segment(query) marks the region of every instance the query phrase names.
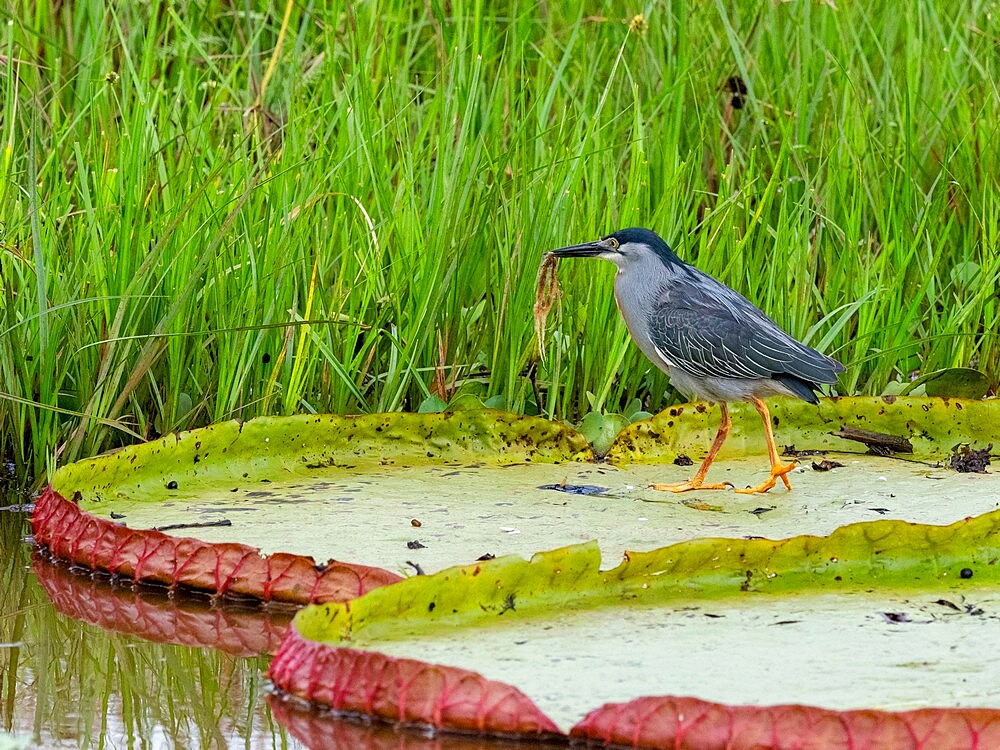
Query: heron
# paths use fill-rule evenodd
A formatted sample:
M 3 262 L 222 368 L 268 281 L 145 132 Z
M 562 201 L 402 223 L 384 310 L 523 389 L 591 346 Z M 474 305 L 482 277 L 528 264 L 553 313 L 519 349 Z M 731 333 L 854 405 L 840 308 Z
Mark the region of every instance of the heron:
M 758 486 L 735 490 L 742 493 L 765 493 L 775 486 L 779 478 L 790 491 L 788 475 L 798 464 L 780 462 L 767 404 L 763 399 L 770 396 L 792 396 L 817 405 L 821 385 L 835 383 L 845 368 L 841 363 L 794 339 L 743 295 L 680 258 L 656 232 L 643 228 L 627 228 L 593 241 L 550 251 L 556 258 L 583 257 L 607 259 L 617 266 L 614 287 L 617 306 L 634 341 L 645 356 L 669 376 L 672 386 L 689 398 L 719 403 L 722 419 L 713 443 L 696 473 L 689 480 L 674 484 L 653 484 L 654 489 L 675 492 L 734 488 L 731 482 L 705 483 L 707 473 L 732 428 L 728 403 L 743 400 L 752 403 L 762 419 L 771 466 L 769 478 Z

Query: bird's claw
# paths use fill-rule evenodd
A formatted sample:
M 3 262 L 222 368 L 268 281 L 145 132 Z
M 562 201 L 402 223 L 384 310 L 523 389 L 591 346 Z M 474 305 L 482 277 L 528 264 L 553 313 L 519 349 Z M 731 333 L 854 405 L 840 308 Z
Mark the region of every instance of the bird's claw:
M 791 491 L 791 485 L 789 480 L 786 475 L 797 467 L 797 463 L 794 462 L 786 465 L 776 464 L 772 466 L 770 478 L 757 487 L 753 488 L 749 487 L 742 489 L 736 489 L 735 492 L 742 494 L 764 494 L 775 486 L 778 478 L 780 477 L 786 488 Z
M 680 483 L 666 484 L 658 483 L 650 485 L 651 488 L 658 491 L 666 491 L 679 493 L 696 490 L 723 490 L 735 488 L 733 484 L 729 482 L 716 483 L 712 484 L 704 484 L 701 480 L 693 479 Z

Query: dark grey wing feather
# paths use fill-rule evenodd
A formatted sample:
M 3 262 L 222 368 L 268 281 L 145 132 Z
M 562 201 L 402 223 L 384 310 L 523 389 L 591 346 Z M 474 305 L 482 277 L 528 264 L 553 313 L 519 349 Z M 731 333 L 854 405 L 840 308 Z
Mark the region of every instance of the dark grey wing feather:
M 655 302 L 649 317 L 651 339 L 661 355 L 669 364 L 695 376 L 746 379 L 782 379 L 788 377 L 804 381 L 806 385 L 836 382 L 838 373 L 845 370 L 840 363 L 798 342 L 741 295 L 699 270 L 664 287 Z

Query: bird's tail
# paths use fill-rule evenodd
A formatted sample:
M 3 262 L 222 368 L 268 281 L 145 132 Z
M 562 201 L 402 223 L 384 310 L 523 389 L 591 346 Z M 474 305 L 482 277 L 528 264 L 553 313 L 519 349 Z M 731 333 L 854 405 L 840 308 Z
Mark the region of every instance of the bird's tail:
M 781 374 L 773 377 L 773 379 L 779 382 L 800 398 L 810 403 L 815 404 L 819 402 L 816 393 L 818 386 L 814 383 L 790 374 Z

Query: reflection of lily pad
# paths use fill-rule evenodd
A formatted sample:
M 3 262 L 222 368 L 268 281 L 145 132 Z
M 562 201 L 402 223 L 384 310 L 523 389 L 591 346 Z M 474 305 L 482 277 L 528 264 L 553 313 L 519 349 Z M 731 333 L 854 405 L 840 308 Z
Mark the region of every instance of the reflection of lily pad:
M 236 603 L 212 601 L 204 597 L 177 597 L 158 587 L 137 588 L 132 585 L 117 585 L 103 578 L 75 573 L 62 564 L 52 562 L 36 554 L 31 569 L 58 612 L 77 620 L 93 624 L 109 631 L 132 634 L 151 641 L 213 648 L 228 654 L 248 656 L 274 652 L 294 612 L 290 607 L 263 608 Z
M 314 750 L 531 750 L 535 748 L 558 748 L 560 744 L 524 742 L 524 739 L 477 735 L 468 733 L 432 734 L 419 726 L 407 731 L 386 722 L 372 721 L 338 712 L 320 711 L 298 702 L 284 700 L 281 695 L 270 694 L 267 699 L 273 717 L 307 748 Z

